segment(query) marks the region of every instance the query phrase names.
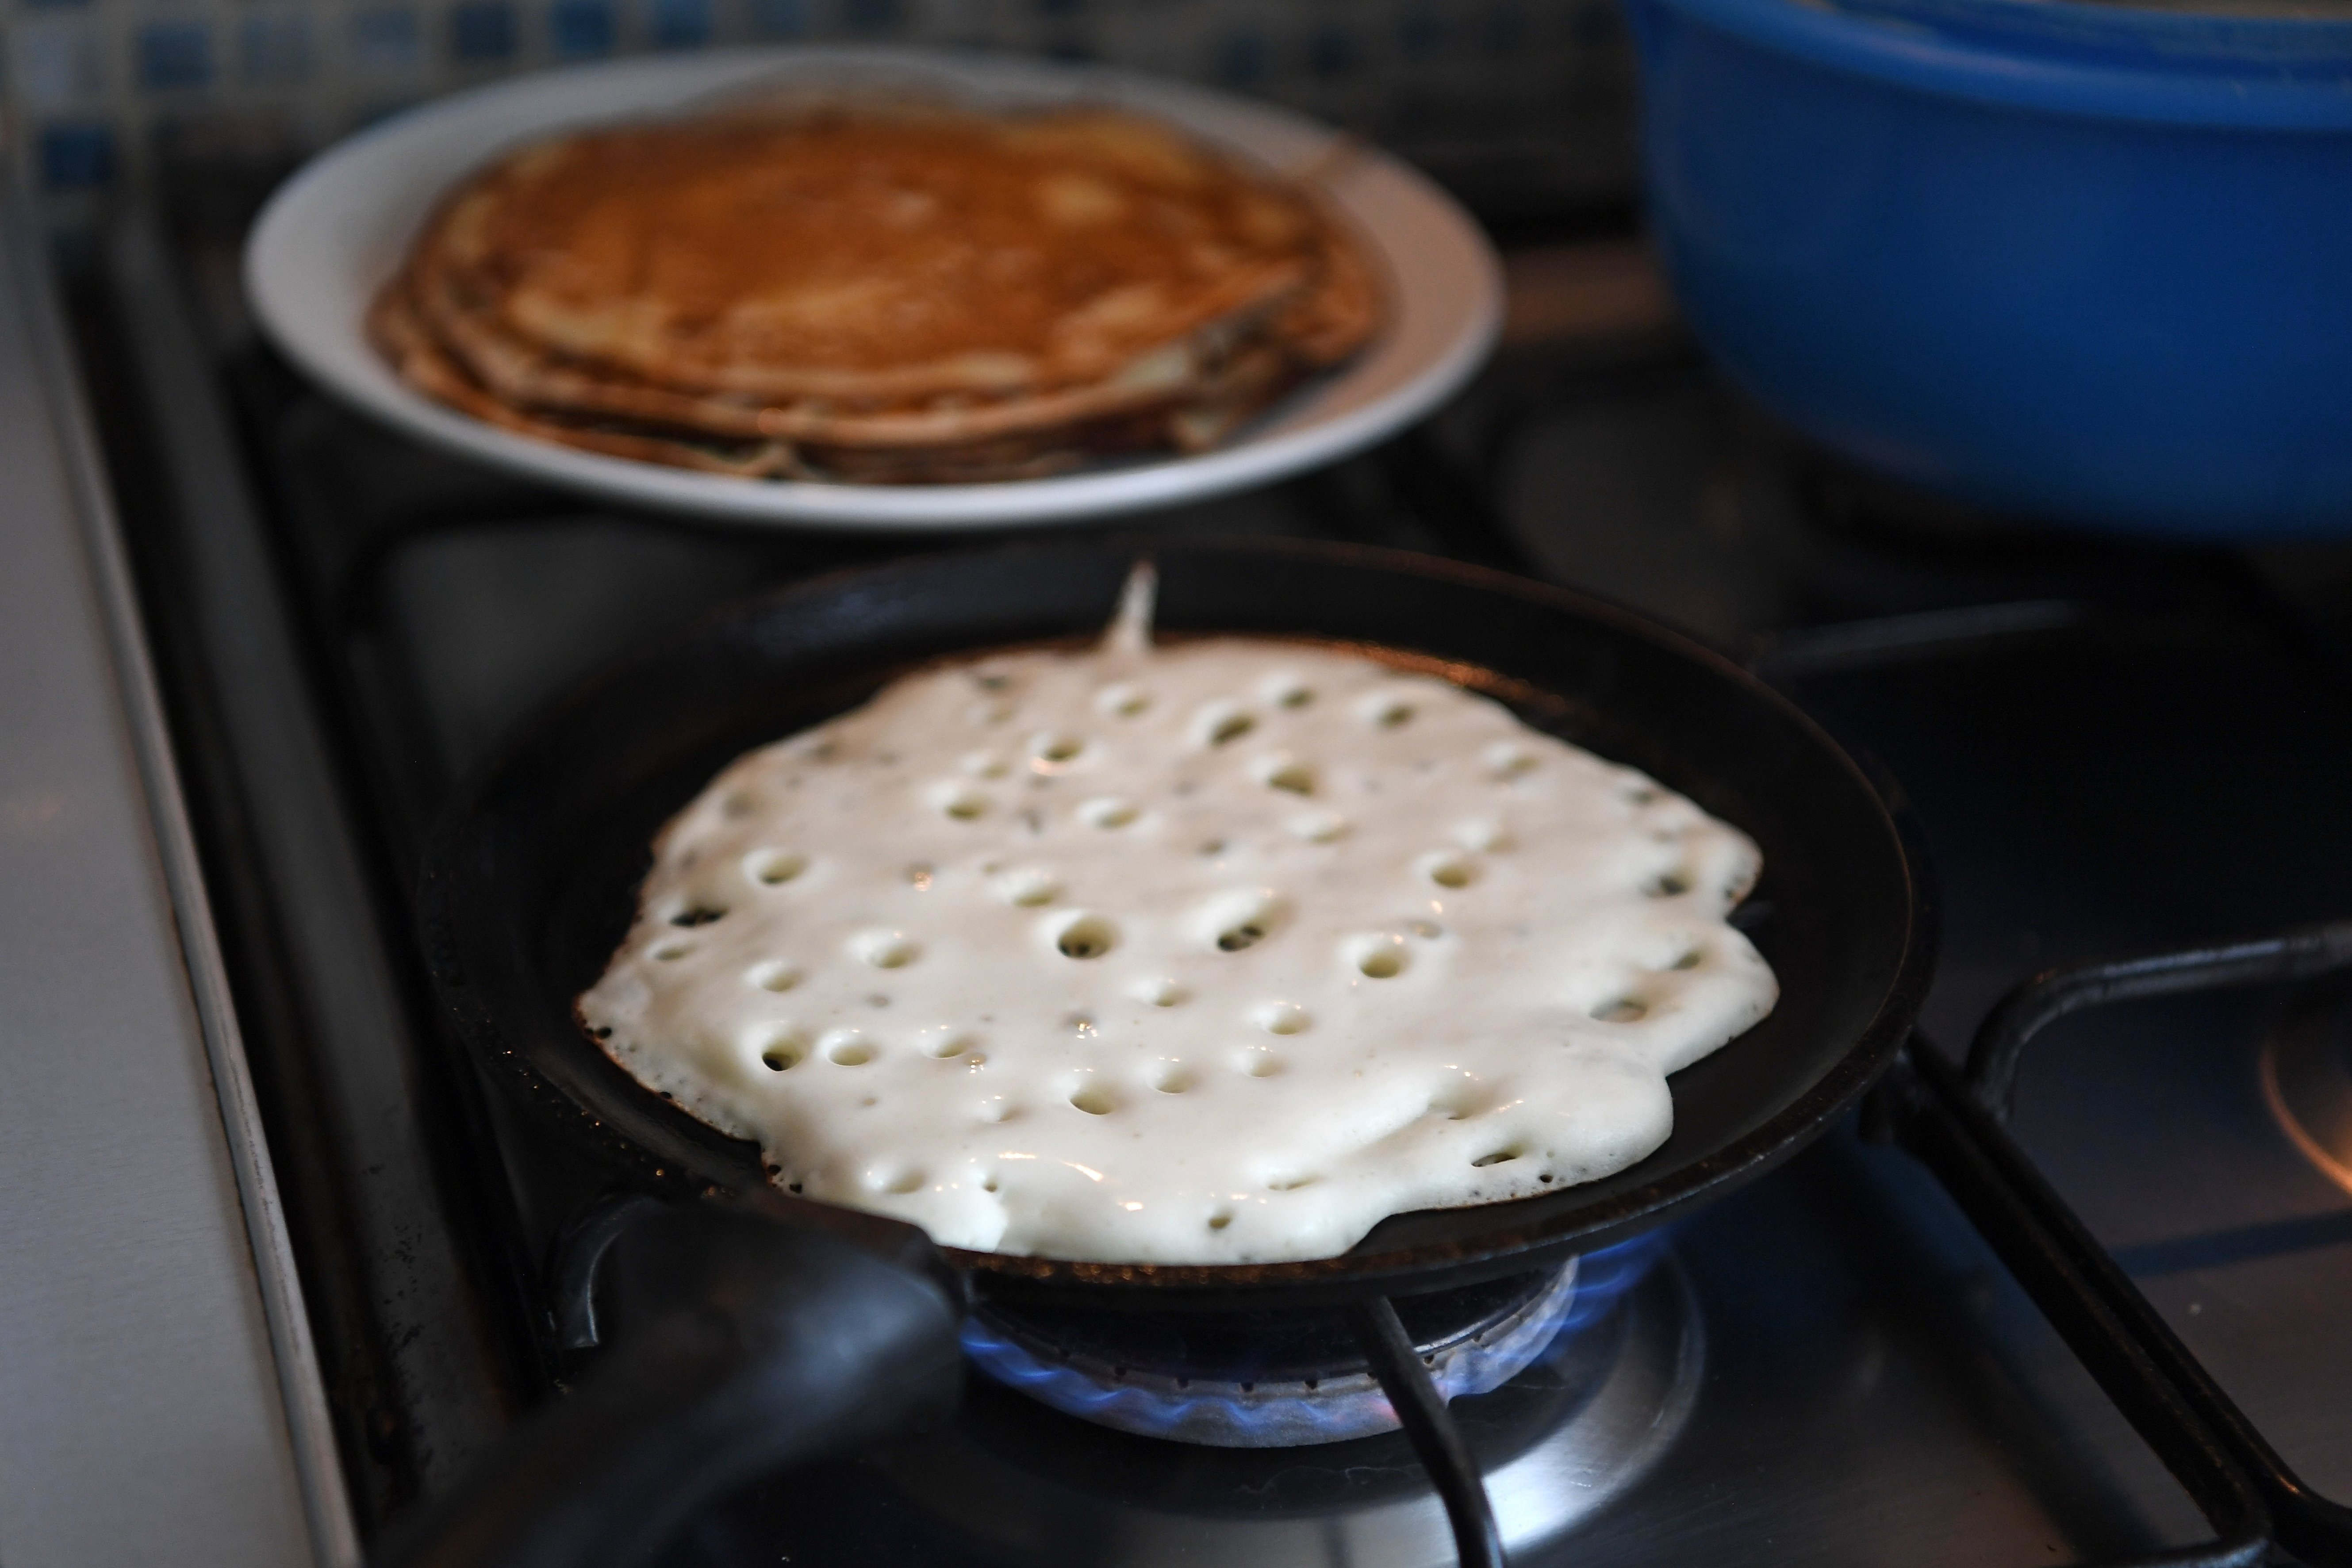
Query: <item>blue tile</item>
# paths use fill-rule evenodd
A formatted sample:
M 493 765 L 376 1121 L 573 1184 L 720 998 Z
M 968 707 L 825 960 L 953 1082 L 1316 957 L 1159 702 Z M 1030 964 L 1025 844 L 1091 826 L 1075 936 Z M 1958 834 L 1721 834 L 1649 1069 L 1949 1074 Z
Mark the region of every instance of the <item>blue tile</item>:
M 111 182 L 116 167 L 116 143 L 112 126 L 103 122 L 56 122 L 42 127 L 37 136 L 37 160 L 42 188 L 52 192 L 100 187 Z
M 805 0 L 747 0 L 746 18 L 749 31 L 755 37 L 762 39 L 791 39 L 804 37 L 810 26 Z
M 453 58 L 468 62 L 506 61 L 514 56 L 518 43 L 514 7 L 505 0 L 468 0 L 451 8 L 448 14 L 449 47 Z
M 362 71 L 376 74 L 397 74 L 414 70 L 422 63 L 422 30 L 416 12 L 405 5 L 381 5 L 357 10 L 351 18 L 351 41 L 353 64 Z
M 1217 73 L 1223 81 L 1237 85 L 1249 85 L 1262 80 L 1267 72 L 1268 51 L 1265 38 L 1257 34 L 1243 33 L 1228 36 L 1218 51 Z
M 214 70 L 210 24 L 194 20 L 149 21 L 140 26 L 135 37 L 136 75 L 141 86 L 148 90 L 167 91 L 202 88 L 211 81 Z
M 649 21 L 649 42 L 658 49 L 694 48 L 709 43 L 712 29 L 710 0 L 651 0 Z
M 246 80 L 259 83 L 289 83 L 301 80 L 310 75 L 314 58 L 310 17 L 299 13 L 248 16 L 240 26 L 239 41 L 242 70 Z
M 555 0 L 549 12 L 550 43 L 554 54 L 562 58 L 586 58 L 609 54 L 615 45 L 615 21 L 610 0 Z
M 844 0 L 842 14 L 845 25 L 850 31 L 866 33 L 885 31 L 894 27 L 899 20 L 899 6 L 897 0 Z

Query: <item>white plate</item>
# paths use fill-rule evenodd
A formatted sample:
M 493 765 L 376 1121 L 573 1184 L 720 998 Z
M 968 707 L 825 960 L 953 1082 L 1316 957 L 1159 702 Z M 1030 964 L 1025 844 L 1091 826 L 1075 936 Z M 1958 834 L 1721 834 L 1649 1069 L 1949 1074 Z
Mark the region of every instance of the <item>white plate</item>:
M 320 154 L 274 195 L 252 234 L 244 260 L 247 289 L 266 332 L 298 366 L 364 413 L 465 455 L 587 494 L 748 522 L 818 522 L 869 528 L 983 526 L 1071 519 L 1204 499 L 1336 460 L 1426 415 L 1475 372 L 1491 348 L 1500 314 L 1500 272 L 1493 251 L 1467 215 L 1422 175 L 1371 149 L 1337 146 L 1332 130 L 1276 110 L 1192 88 L 1114 71 L 1003 58 L 870 49 L 788 48 L 641 58 L 525 78 L 437 100 L 383 122 Z M 1220 447 L 1200 456 L 1108 463 L 1053 479 L 949 486 L 877 486 L 740 479 L 583 452 L 512 434 L 446 409 L 409 390 L 363 341 L 362 314 L 436 198 L 459 177 L 509 145 L 587 123 L 665 114 L 769 85 L 846 79 L 922 83 L 981 102 L 1106 101 L 1157 115 L 1284 172 L 1325 168 L 1318 182 L 1372 241 L 1390 278 L 1391 314 L 1381 337 L 1340 371 L 1299 390 Z

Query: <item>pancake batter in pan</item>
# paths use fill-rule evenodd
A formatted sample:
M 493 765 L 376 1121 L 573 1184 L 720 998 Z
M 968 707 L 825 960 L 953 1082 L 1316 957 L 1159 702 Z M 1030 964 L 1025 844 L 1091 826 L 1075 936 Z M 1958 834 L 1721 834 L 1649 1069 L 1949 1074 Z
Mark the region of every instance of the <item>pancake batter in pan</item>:
M 1121 624 L 1099 648 L 1000 654 L 908 677 L 854 713 L 739 759 L 663 830 L 635 924 L 578 1009 L 584 1026 L 636 1078 L 719 1128 L 761 1141 L 777 1180 L 811 1196 L 909 1219 L 950 1247 L 1079 1259 L 1160 1263 L 1264 1262 L 1333 1256 L 1392 1213 L 1522 1197 L 1622 1170 L 1664 1142 L 1673 1122 L 1666 1079 L 1769 1013 L 1778 991 L 1763 959 L 1725 919 L 1760 869 L 1752 842 L 1644 776 L 1528 729 L 1498 704 L 1444 680 L 1319 645 L 1224 637 L 1152 647 L 1139 584 Z

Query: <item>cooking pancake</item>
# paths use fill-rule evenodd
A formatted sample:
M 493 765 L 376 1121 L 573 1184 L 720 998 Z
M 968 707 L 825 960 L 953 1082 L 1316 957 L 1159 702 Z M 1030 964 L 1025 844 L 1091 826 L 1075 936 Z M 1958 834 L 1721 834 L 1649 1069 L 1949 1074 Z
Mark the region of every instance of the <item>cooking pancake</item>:
M 592 132 L 511 154 L 458 195 L 427 240 L 435 258 L 489 302 L 505 327 L 541 347 L 685 390 L 887 403 L 956 392 L 1000 395 L 1098 382 L 1173 341 L 1222 325 L 1234 331 L 1306 296 L 1326 264 L 1326 226 L 1307 199 L 1147 121 L 1095 109 L 996 118 L 947 110 L 836 110 L 785 117 L 734 116 Z
M 1861 773 L 1793 707 L 1732 664 L 1608 605 L 1451 563 L 1299 541 L 1160 539 L 1162 622 L 1181 635 L 1308 637 L 1320 647 L 1385 650 L 1507 700 L 1532 723 L 1635 766 L 1750 835 L 1768 868 L 1746 929 L 1780 978 L 1781 1000 L 1745 1039 L 1674 1075 L 1675 1132 L 1657 1152 L 1616 1175 L 1515 1203 L 1444 1209 L 1389 1219 L 1352 1252 L 1324 1261 L 1236 1267 L 1102 1265 L 975 1252 L 954 1258 L 986 1298 L 1082 1310 L 1226 1310 L 1310 1307 L 1439 1289 L 1528 1270 L 1689 1212 L 1771 1169 L 1835 1121 L 1895 1056 L 1933 970 L 1933 919 L 1888 809 Z M 792 587 L 724 613 L 583 687 L 506 748 L 436 831 L 421 894 L 426 952 L 452 1027 L 490 1074 L 519 1090 L 517 1107 L 583 1141 L 616 1176 L 681 1194 L 766 1189 L 759 1147 L 719 1135 L 617 1068 L 574 1024 L 573 1000 L 606 969 L 635 910 L 648 841 L 733 756 L 835 716 L 911 668 L 1082 638 L 1099 623 L 1138 548 L 1132 539 L 1065 540 L 926 557 Z
M 738 759 L 662 830 L 632 930 L 577 1007 L 583 1026 L 638 1080 L 718 1127 L 761 1142 L 780 1183 L 829 1202 L 900 1216 L 953 1247 L 1124 1263 L 1266 1262 L 1339 1254 L 1391 1212 L 1530 1196 L 1623 1170 L 1663 1143 L 1673 1124 L 1667 1079 L 1763 1018 L 1778 994 L 1770 968 L 1726 918 L 1759 873 L 1755 843 L 1647 777 L 1528 727 L 1491 699 L 1344 650 L 1240 637 L 1153 647 L 1148 572 L 1138 572 L 1114 634 L 1096 649 L 1012 651 L 911 674 L 853 713 Z

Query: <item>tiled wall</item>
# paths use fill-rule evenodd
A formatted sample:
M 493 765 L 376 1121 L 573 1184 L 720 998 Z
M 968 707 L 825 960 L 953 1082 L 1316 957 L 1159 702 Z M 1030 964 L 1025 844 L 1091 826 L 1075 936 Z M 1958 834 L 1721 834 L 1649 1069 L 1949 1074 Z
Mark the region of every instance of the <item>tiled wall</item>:
M 1384 139 L 1433 163 L 1479 159 L 1506 174 L 1516 157 L 1532 181 L 1605 195 L 1626 178 L 1628 81 L 1614 0 L 0 0 L 0 121 L 28 184 L 58 212 L 83 206 L 144 179 L 179 146 L 239 146 L 259 159 L 310 149 L 407 103 L 505 74 L 613 55 L 757 41 L 844 39 L 1015 49 L 1128 65 L 1265 94 Z

